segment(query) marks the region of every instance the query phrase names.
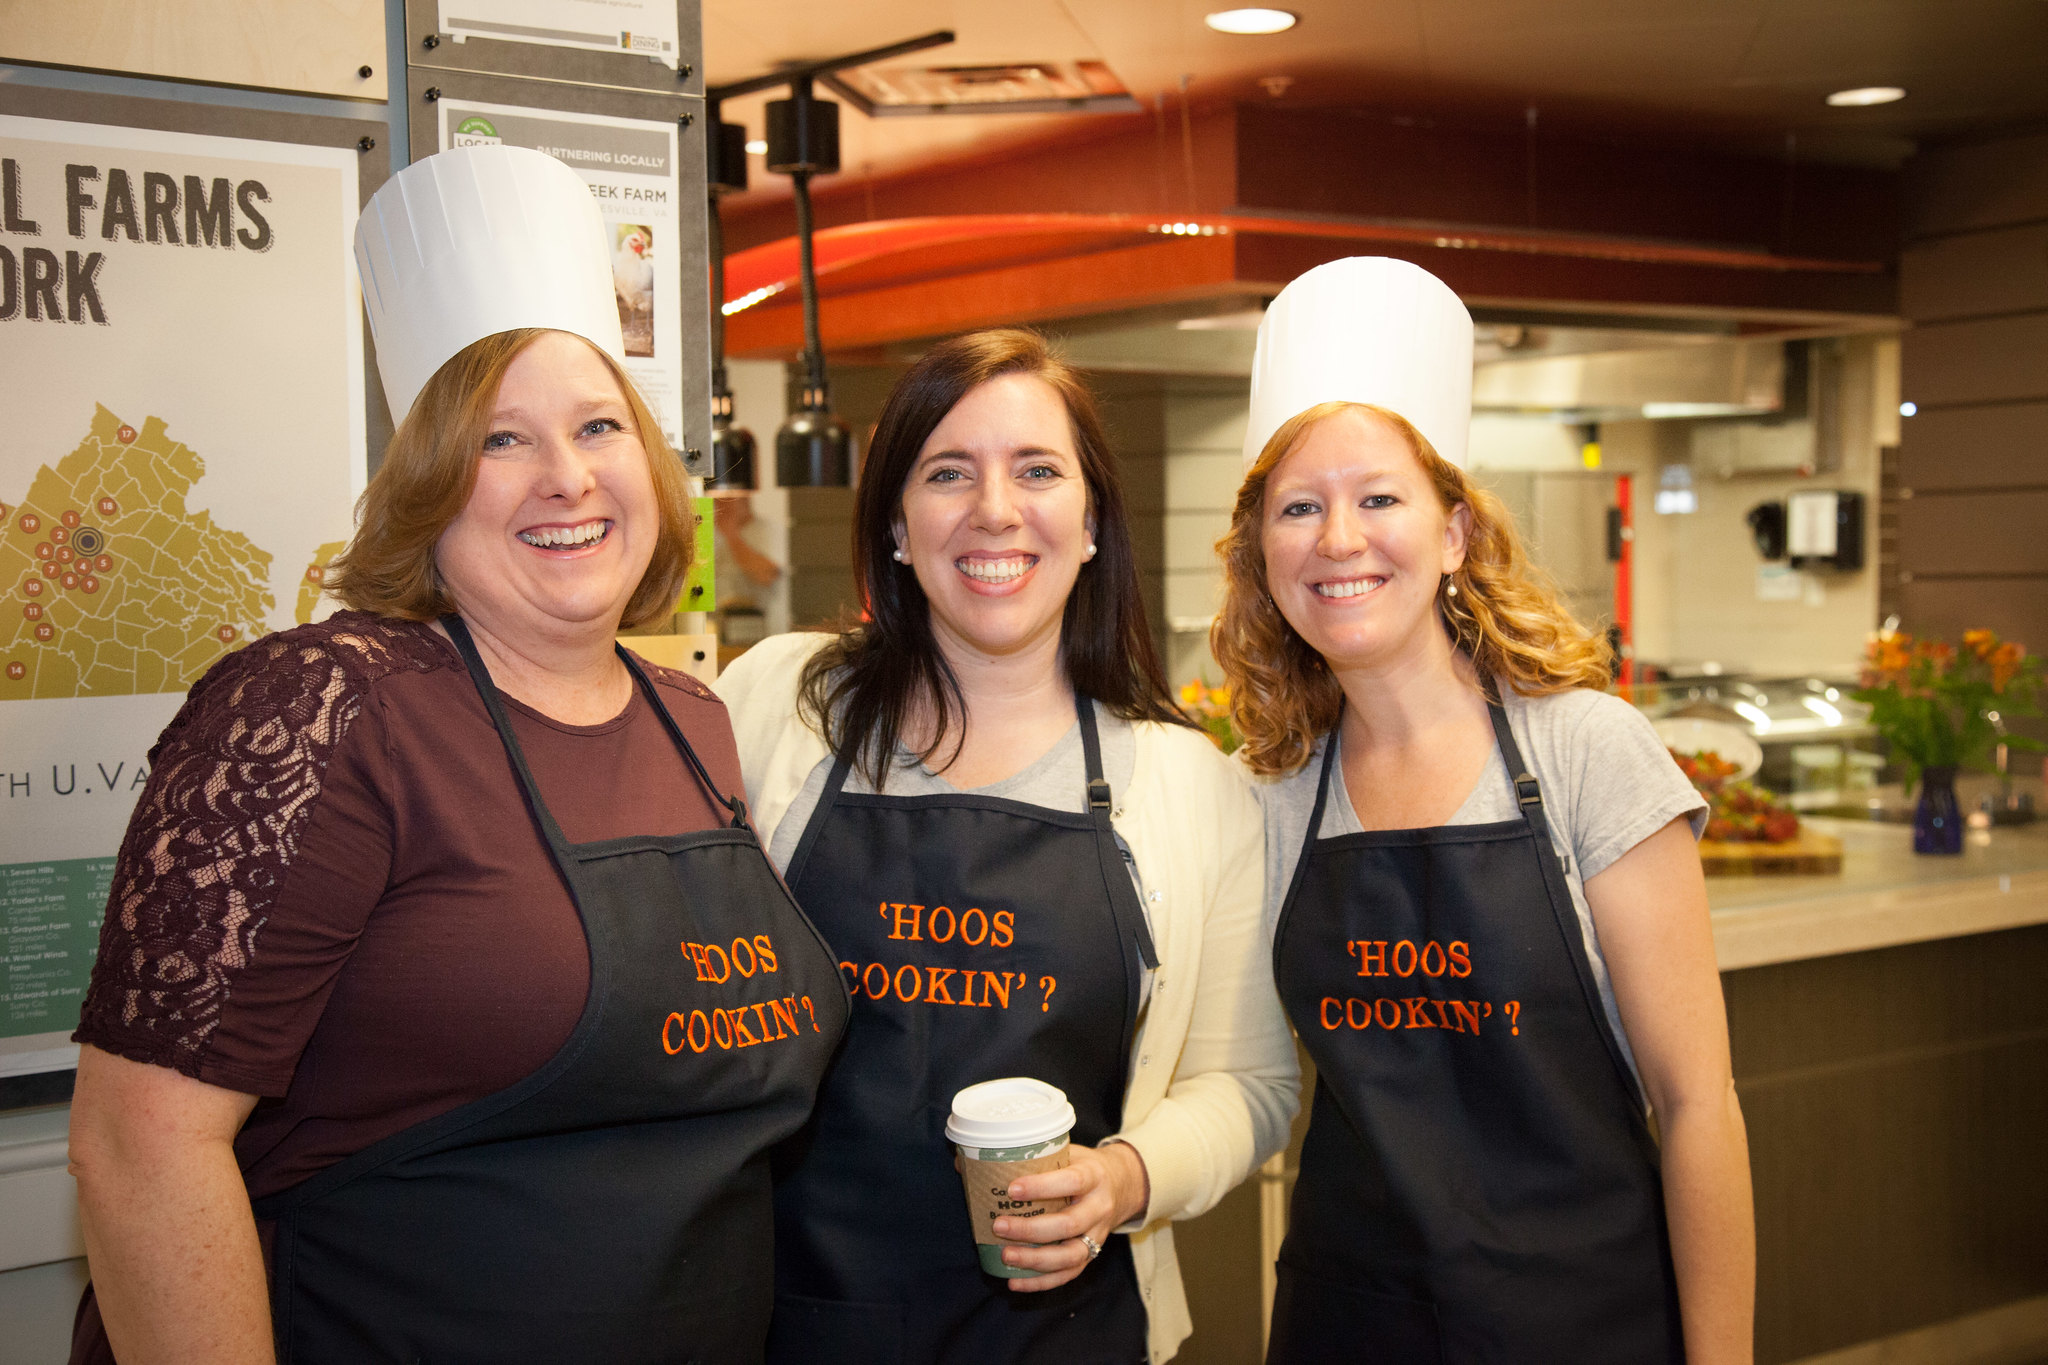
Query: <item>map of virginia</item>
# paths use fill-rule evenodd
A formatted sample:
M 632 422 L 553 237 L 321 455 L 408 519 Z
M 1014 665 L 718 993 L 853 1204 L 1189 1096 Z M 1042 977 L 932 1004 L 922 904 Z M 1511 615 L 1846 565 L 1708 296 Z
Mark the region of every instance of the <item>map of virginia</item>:
M 207 512 L 187 510 L 185 498 L 206 470 L 203 459 L 189 447 L 168 437 L 163 419 L 148 416 L 139 431 L 98 405 L 88 435 L 70 455 L 38 470 L 21 501 L 0 504 L 0 700 L 112 696 L 184 691 L 220 655 L 268 630 L 270 555 L 239 532 L 216 526 Z

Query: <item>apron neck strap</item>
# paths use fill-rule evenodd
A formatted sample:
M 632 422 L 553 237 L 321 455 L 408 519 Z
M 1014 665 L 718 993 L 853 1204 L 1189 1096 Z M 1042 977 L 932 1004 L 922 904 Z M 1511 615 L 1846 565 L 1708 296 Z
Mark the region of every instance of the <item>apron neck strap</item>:
M 852 770 L 854 747 L 850 741 L 835 757 L 826 784 L 785 870 L 785 880 L 792 888 L 799 883 L 814 847 L 823 830 Z
M 452 613 L 441 618 L 501 738 L 530 806 L 550 845 L 565 855 L 571 846 L 541 796 L 538 786 L 496 687 L 463 619 Z M 748 829 L 744 800 L 723 795 L 654 689 L 653 684 L 629 652 L 617 644 L 613 646 L 637 688 L 647 696 L 654 712 L 682 754 L 692 772 L 714 803 L 732 812 L 732 827 Z
M 464 663 L 475 687 L 496 728 L 521 786 L 530 811 L 559 862 L 571 856 L 569 842 L 543 800 L 522 748 L 511 726 L 500 695 L 465 624 L 458 615 L 451 613 L 440 619 Z
M 1514 737 L 1503 707 L 1498 702 L 1488 701 L 1489 718 L 1503 762 L 1515 789 L 1520 812 L 1533 823 L 1545 826 L 1539 784 L 1529 771 Z M 1343 714 L 1340 709 L 1338 720 L 1326 737 L 1311 814 L 1289 890 L 1289 900 L 1306 867 L 1309 853 L 1318 839 L 1336 764 Z
M 1323 755 L 1319 764 L 1315 795 L 1301 850 L 1297 858 L 1287 893 L 1282 902 L 1283 907 L 1292 901 L 1306 870 L 1315 845 L 1319 837 L 1338 749 L 1342 722 L 1341 707 L 1339 717 L 1325 738 Z
M 1104 775 L 1094 701 L 1076 690 L 1075 701 L 1084 758 L 1087 806 L 1106 894 L 1118 920 L 1120 938 L 1135 949 L 1139 966 L 1144 970 L 1156 969 L 1160 962 L 1143 907 L 1137 903 L 1136 890 L 1112 825 L 1114 795 Z M 1135 1002 L 1126 1033 L 1126 1068 L 1136 1021 Z M 1134 1003 L 1140 979 L 1134 966 L 1132 980 Z
M 752 830 L 743 794 L 725 795 L 720 790 L 691 744 L 655 690 L 653 683 L 633 654 L 622 645 L 615 643 L 615 649 L 622 662 L 648 700 L 653 711 L 680 751 L 700 784 L 715 804 L 722 806 L 731 814 L 730 828 Z
M 1090 699 L 1076 691 L 1075 700 L 1078 722 L 1083 749 L 1087 802 L 1091 814 L 1098 810 L 1108 812 L 1112 805 L 1112 792 L 1104 776 L 1100 742 L 1094 706 Z
M 1489 715 L 1505 768 L 1515 789 L 1519 807 L 1525 815 L 1534 814 L 1540 819 L 1542 800 L 1537 781 L 1530 772 L 1515 740 L 1503 707 L 1497 702 L 1488 701 Z

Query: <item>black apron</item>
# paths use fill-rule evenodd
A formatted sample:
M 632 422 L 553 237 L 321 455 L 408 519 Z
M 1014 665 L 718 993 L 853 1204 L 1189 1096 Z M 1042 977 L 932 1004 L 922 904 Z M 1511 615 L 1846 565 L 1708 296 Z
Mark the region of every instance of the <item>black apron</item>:
M 980 1269 L 964 1194 L 944 1128 L 954 1093 L 972 1083 L 1008 1076 L 1033 1076 L 1065 1090 L 1077 1114 L 1072 1140 L 1092 1145 L 1118 1130 L 1145 969 L 1156 964 L 1145 918 L 1113 832 L 1092 703 L 1077 697 L 1088 784 L 1088 815 L 969 795 L 898 797 L 844 793 L 850 762 L 842 754 L 788 868 L 791 888 L 833 948 L 855 1003 L 845 1043 L 822 1088 L 814 1118 L 776 1157 L 776 1301 L 768 1358 L 779 1365 L 996 1365 L 1032 1361 L 1143 1362 L 1147 1323 L 1126 1237 L 1112 1236 L 1096 1263 L 1060 1289 L 1022 1295 Z
M 1676 1286 L 1666 1229 L 1658 1157 L 1639 1093 L 1598 995 L 1569 889 L 1552 845 L 1540 795 L 1498 705 L 1489 710 L 1522 818 L 1496 823 L 1319 837 L 1337 738 L 1328 741 L 1303 852 L 1276 930 L 1274 966 L 1284 1005 L 1319 1074 L 1279 1266 L 1268 1365 L 1359 1365 L 1652 1365 L 1683 1360 Z
M 257 1217 L 276 1220 L 272 1293 L 280 1363 L 332 1362 L 743 1363 L 760 1361 L 771 1304 L 772 1256 L 768 1148 L 801 1125 L 847 1016 L 847 1001 L 823 942 L 791 900 L 746 823 L 743 802 L 721 795 L 632 655 L 619 654 L 700 783 L 735 815 L 729 829 L 570 844 L 545 806 L 492 682 L 461 621 L 445 621 L 499 732 L 536 824 L 569 888 L 589 947 L 590 981 L 586 1005 L 569 1039 L 543 1067 L 513 1086 L 394 1135 L 256 1206 Z

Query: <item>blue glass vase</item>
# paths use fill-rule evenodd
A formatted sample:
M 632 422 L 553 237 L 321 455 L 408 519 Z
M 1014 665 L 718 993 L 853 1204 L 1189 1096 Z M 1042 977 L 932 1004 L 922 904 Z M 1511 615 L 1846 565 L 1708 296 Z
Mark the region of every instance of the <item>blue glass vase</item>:
M 1962 853 L 1964 821 L 1955 790 L 1956 767 L 1925 767 L 1922 772 L 1914 819 L 1914 848 L 1916 853 L 1953 855 Z

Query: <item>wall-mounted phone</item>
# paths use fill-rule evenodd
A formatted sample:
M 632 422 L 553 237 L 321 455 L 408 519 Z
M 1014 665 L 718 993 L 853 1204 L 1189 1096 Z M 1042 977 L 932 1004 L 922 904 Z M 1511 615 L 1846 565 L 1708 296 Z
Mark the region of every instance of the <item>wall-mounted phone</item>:
M 1862 493 L 1850 490 L 1817 490 L 1799 490 L 1788 495 L 1785 506 L 1785 544 L 1791 568 L 1856 571 L 1863 566 L 1864 530 L 1864 501 Z
M 1765 560 L 1777 560 L 1785 557 L 1787 549 L 1786 505 L 1779 502 L 1766 502 L 1753 507 L 1745 516 L 1758 554 Z

